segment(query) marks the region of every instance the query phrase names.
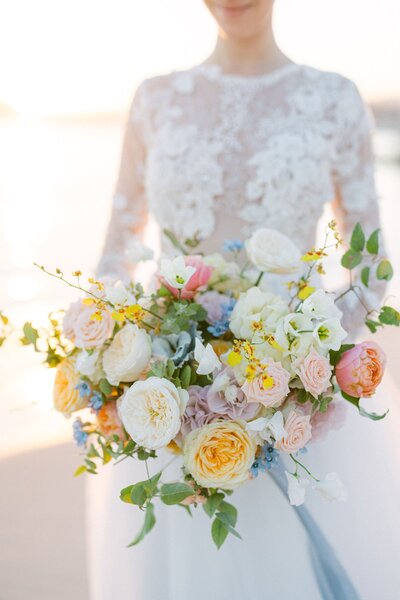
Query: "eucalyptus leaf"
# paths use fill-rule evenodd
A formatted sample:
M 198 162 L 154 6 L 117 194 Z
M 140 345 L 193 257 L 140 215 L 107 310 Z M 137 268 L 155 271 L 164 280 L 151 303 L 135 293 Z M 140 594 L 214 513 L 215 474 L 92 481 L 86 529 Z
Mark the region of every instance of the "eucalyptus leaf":
M 144 522 L 142 528 L 132 542 L 128 546 L 128 548 L 136 545 L 143 540 L 146 535 L 152 530 L 156 522 L 156 519 L 154 513 L 154 505 L 150 502 L 146 507 Z
M 160 495 L 161 500 L 164 504 L 169 505 L 179 504 L 181 502 L 186 498 L 193 495 L 194 491 L 192 487 L 186 483 L 180 482 L 175 482 L 173 483 L 168 483 L 161 486 Z
M 218 549 L 222 546 L 228 535 L 229 531 L 226 525 L 219 519 L 215 518 L 212 524 L 211 530 L 212 538 L 214 542 Z
M 203 505 L 203 508 L 206 513 L 210 518 L 214 515 L 220 504 L 223 500 L 224 498 L 224 494 L 222 493 L 213 493 L 207 500 Z

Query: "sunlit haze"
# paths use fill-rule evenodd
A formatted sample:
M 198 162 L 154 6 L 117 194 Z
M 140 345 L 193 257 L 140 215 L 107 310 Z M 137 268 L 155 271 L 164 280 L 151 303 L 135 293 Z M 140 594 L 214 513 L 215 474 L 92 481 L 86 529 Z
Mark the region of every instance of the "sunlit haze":
M 205 9 L 202 0 L 145 0 L 61 0 L 2 0 L 2 17 L 0 23 L 0 100 L 22 113 L 31 115 L 121 112 L 125 109 L 133 90 L 141 79 L 161 72 L 188 67 L 203 60 L 212 49 L 215 37 L 215 26 Z M 400 37 L 397 32 L 400 19 L 400 3 L 396 0 L 335 0 L 277 0 L 275 27 L 277 38 L 283 49 L 293 60 L 326 69 L 339 71 L 355 80 L 369 99 L 381 99 L 400 95 Z

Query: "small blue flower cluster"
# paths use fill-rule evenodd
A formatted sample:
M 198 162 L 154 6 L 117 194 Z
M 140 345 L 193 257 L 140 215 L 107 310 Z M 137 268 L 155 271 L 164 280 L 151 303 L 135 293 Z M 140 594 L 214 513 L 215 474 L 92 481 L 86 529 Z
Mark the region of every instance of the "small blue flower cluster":
M 244 247 L 244 243 L 243 242 L 239 240 L 234 239 L 232 240 L 226 240 L 223 245 L 223 250 L 226 252 L 237 252 L 241 251 Z
M 82 380 L 75 388 L 79 391 L 80 397 L 88 397 L 88 406 L 97 413 L 102 407 L 103 405 L 103 399 L 101 393 L 96 391 L 93 392 L 88 382 Z
M 88 433 L 83 430 L 83 426 L 82 422 L 80 418 L 78 418 L 74 421 L 73 426 L 73 436 L 75 441 L 78 446 L 85 446 L 88 438 Z
M 258 476 L 259 471 L 264 472 L 274 467 L 278 461 L 279 457 L 279 454 L 272 444 L 266 443 L 259 451 L 250 469 L 251 473 L 254 478 Z
M 229 329 L 229 323 L 230 317 L 236 303 L 236 299 L 232 298 L 231 297 L 227 303 L 222 304 L 221 308 L 222 310 L 222 314 L 221 319 L 217 321 L 212 325 L 207 328 L 210 333 L 215 337 L 219 337 L 226 333 Z

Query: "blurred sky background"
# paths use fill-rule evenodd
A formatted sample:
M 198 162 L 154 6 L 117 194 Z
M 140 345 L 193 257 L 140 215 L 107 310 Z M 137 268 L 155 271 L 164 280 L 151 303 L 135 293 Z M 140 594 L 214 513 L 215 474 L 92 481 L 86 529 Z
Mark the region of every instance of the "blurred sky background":
M 143 78 L 202 62 L 213 49 L 216 30 L 200 0 L 0 0 L 0 307 L 18 324 L 30 319 L 40 326 L 50 311 L 65 306 L 76 297 L 72 290 L 34 270 L 33 261 L 69 272 L 78 268 L 90 276 L 97 262 L 105 232 L 118 165 L 126 110 L 136 86 Z M 0 540 L 0 598 L 7 600 L 84 598 L 85 573 L 83 546 L 76 543 L 83 535 L 83 486 L 68 476 L 80 462 L 71 442 L 71 423 L 51 408 L 52 371 L 41 367 L 41 357 L 10 339 L 0 351 L 0 477 L 10 493 L 0 498 Z M 294 61 L 340 72 L 356 81 L 366 99 L 372 104 L 378 127 L 374 140 L 377 157 L 377 181 L 387 245 L 397 273 L 389 292 L 399 295 L 400 251 L 397 226 L 400 221 L 400 1 L 392 0 L 277 0 L 275 24 L 276 37 L 283 49 Z M 394 333 L 385 333 L 379 337 L 389 344 L 389 369 L 399 382 L 397 343 L 390 346 Z M 42 550 L 32 550 L 26 539 L 43 545 Z M 58 560 L 60 539 L 63 547 L 63 564 Z M 29 510 L 23 500 L 29 487 Z

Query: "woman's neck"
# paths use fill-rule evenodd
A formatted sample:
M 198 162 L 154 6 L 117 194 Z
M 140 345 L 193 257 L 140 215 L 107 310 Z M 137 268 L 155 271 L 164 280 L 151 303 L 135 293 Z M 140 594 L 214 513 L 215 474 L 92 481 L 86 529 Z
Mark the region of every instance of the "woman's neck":
M 252 76 L 263 74 L 281 67 L 292 62 L 279 48 L 275 40 L 272 28 L 260 32 L 260 35 L 252 37 L 251 39 L 236 39 L 228 38 L 220 33 L 214 50 L 210 57 L 207 59 L 206 64 L 217 64 L 224 72 L 237 75 Z

